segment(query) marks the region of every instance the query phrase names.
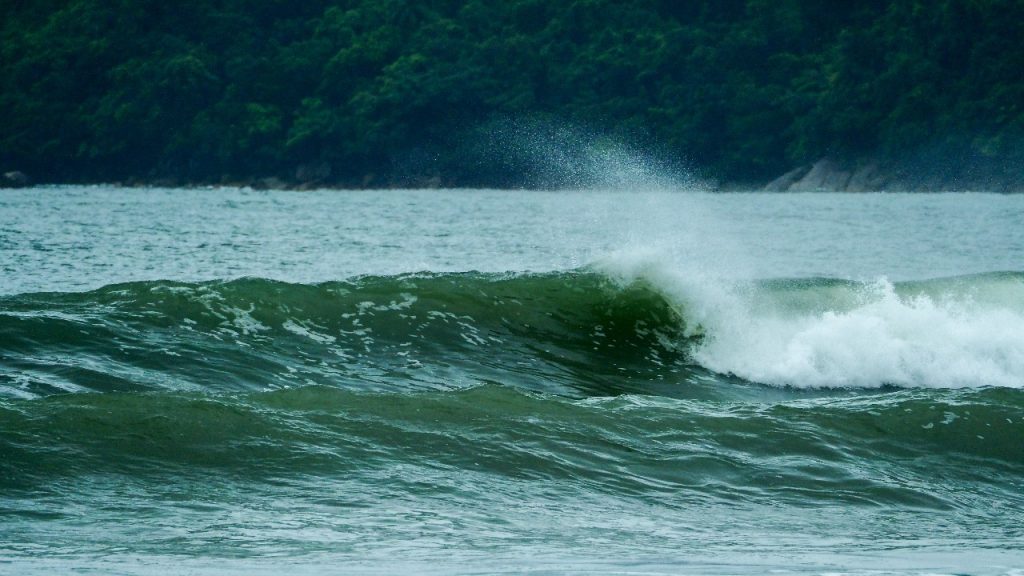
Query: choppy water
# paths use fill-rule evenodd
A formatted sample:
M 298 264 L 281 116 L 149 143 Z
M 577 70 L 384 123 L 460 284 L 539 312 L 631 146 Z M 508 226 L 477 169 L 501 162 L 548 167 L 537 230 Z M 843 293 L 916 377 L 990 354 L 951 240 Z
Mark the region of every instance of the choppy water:
M 1024 573 L 1024 197 L 977 194 L 778 195 L 623 192 L 374 191 L 368 192 L 283 192 L 54 188 L 0 193 L 0 572 L 23 573 L 509 573 Z

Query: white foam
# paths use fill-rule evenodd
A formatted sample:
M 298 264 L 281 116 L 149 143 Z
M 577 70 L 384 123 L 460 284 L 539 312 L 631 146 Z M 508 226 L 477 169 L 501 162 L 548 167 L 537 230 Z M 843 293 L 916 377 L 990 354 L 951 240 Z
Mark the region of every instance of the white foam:
M 962 294 L 900 296 L 891 282 L 883 279 L 864 287 L 857 304 L 840 308 L 808 311 L 771 309 L 753 304 L 758 294 L 736 289 L 729 283 L 712 277 L 678 272 L 661 263 L 632 256 L 615 258 L 603 268 L 625 282 L 641 278 L 653 284 L 678 306 L 691 334 L 700 326 L 703 337 L 692 351 L 694 360 L 708 369 L 765 384 L 799 387 L 879 387 L 887 384 L 908 387 L 978 387 L 991 386 L 1024 388 L 1024 315 L 1019 311 L 992 302 L 980 303 Z
M 283 329 L 299 336 L 305 337 L 318 343 L 323 344 L 334 344 L 337 339 L 335 337 L 316 330 L 313 327 L 325 330 L 325 328 L 317 326 L 315 323 L 307 321 L 305 322 L 291 319 L 287 319 L 282 325 Z
M 765 383 L 803 387 L 873 387 L 890 384 L 908 387 L 966 387 L 983 386 L 1024 387 L 1024 317 L 1007 309 L 986 309 L 955 301 L 936 302 L 925 296 L 906 299 L 897 296 L 891 283 L 882 280 L 873 286 L 864 304 L 847 311 L 788 316 L 748 316 L 740 321 L 728 318 L 709 328 L 709 336 L 695 352 L 695 359 L 709 369 Z

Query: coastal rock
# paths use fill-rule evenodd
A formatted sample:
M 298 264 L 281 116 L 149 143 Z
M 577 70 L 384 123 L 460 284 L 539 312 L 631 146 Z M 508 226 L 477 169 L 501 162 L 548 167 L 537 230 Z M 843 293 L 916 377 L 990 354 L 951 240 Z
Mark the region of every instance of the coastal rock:
M 793 169 L 765 185 L 763 191 L 782 192 L 789 191 L 794 184 L 802 179 L 810 171 L 811 167 L 807 165 Z
M 805 175 L 790 186 L 788 191 L 845 191 L 851 179 L 851 173 L 843 169 L 836 163 L 828 159 L 822 159 L 815 163 Z
M 776 192 L 801 191 L 856 192 L 879 191 L 899 186 L 898 180 L 889 172 L 882 168 L 876 160 L 859 161 L 852 170 L 848 165 L 843 165 L 828 159 L 822 159 L 812 165 L 805 165 L 789 171 L 764 186 L 763 190 Z
M 871 161 L 854 170 L 845 188 L 846 191 L 855 192 L 878 191 L 885 189 L 889 180 L 880 168 L 877 162 Z
M 0 188 L 21 188 L 31 186 L 32 182 L 31 178 L 26 174 L 20 171 L 11 171 L 3 174 L 3 176 L 0 180 Z

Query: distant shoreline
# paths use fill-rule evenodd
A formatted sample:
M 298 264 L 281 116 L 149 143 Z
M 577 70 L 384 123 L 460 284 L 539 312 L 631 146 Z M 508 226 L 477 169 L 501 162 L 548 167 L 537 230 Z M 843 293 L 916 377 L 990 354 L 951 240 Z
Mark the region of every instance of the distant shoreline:
M 922 192 L 981 191 L 999 193 L 1024 193 L 1024 174 L 1014 170 L 1000 170 L 989 167 L 956 167 L 944 166 L 940 169 L 924 169 L 919 166 L 887 164 L 872 159 L 846 163 L 825 158 L 813 163 L 791 168 L 770 181 L 717 181 L 691 177 L 662 179 L 656 187 L 664 188 L 666 179 L 670 184 L 678 179 L 678 188 L 715 192 Z M 361 178 L 304 180 L 274 176 L 240 178 L 226 177 L 216 180 L 195 180 L 163 176 L 135 177 L 119 180 L 55 180 L 34 177 L 18 170 L 1 172 L 0 189 L 24 188 L 39 185 L 103 185 L 128 188 L 249 188 L 260 190 L 336 190 L 340 191 L 398 189 L 486 189 L 509 190 L 553 190 L 601 188 L 643 187 L 642 179 L 632 186 L 627 182 L 604 182 L 600 181 L 576 182 L 554 179 L 550 181 L 529 181 L 525 177 L 519 182 L 488 182 L 486 178 L 472 179 L 451 179 L 436 175 L 392 177 L 367 174 Z

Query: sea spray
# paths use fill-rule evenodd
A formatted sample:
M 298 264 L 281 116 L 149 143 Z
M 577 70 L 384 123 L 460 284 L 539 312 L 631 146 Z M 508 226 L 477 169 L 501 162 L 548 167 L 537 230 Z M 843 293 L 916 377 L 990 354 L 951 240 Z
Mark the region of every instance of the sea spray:
M 706 369 L 760 383 L 796 387 L 866 388 L 890 385 L 909 387 L 961 387 L 984 386 L 1024 387 L 1024 283 L 1019 275 L 997 273 L 974 277 L 920 281 L 900 288 L 884 278 L 868 282 L 846 282 L 823 278 L 764 281 L 747 250 L 753 246 L 730 226 L 726 214 L 711 209 L 705 195 L 684 193 L 667 209 L 665 195 L 643 194 L 626 221 L 630 233 L 624 245 L 599 260 L 594 267 L 624 286 L 639 282 L 655 286 L 685 319 L 684 333 L 691 360 Z M 650 170 L 636 173 L 627 190 L 660 191 L 666 174 Z M 631 165 L 624 156 L 610 159 L 606 166 Z
M 535 188 L 590 191 L 605 190 L 628 191 L 709 191 L 714 185 L 699 175 L 677 147 L 667 148 L 639 134 L 611 134 L 579 124 L 537 116 L 498 118 L 478 128 L 476 136 L 463 143 L 468 162 L 496 174 L 508 173 L 509 177 Z

